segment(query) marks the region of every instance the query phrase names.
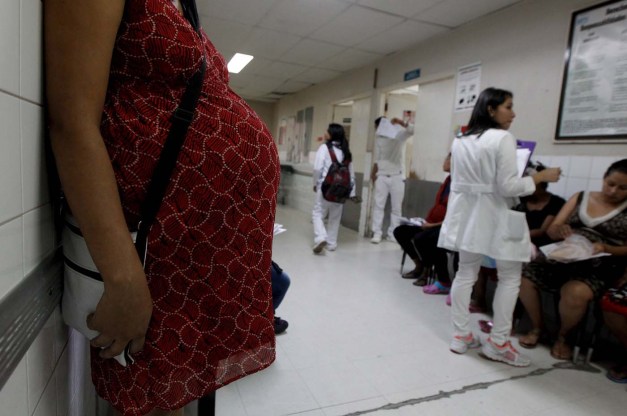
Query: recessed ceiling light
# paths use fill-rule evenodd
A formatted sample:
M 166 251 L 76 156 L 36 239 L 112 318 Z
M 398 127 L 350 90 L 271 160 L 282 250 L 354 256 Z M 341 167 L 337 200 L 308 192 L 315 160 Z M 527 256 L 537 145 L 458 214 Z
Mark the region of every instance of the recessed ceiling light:
M 239 73 L 253 58 L 253 56 L 239 53 L 236 53 L 231 59 L 228 64 L 228 71 L 231 73 Z

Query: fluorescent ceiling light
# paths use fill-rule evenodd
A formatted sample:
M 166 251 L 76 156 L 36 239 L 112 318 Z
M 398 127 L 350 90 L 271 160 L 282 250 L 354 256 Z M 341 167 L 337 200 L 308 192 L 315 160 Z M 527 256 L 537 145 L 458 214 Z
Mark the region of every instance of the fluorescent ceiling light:
M 236 53 L 231 59 L 228 64 L 228 71 L 231 73 L 239 73 L 253 58 L 253 56 L 239 53 Z

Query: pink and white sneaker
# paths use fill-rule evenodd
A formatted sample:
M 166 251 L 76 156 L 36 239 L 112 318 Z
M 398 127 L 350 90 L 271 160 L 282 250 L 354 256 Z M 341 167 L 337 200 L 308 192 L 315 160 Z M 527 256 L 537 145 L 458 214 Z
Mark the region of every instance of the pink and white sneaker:
M 450 351 L 459 354 L 464 354 L 468 349 L 477 348 L 481 346 L 479 339 L 474 336 L 472 332 L 465 336 L 461 336 L 457 335 L 453 337 L 449 347 Z
M 508 341 L 502 345 L 496 345 L 489 337 L 487 342 L 483 344 L 481 353 L 488 359 L 505 363 L 517 367 L 528 367 L 531 363 L 530 358 L 522 354 L 513 347 L 510 341 Z

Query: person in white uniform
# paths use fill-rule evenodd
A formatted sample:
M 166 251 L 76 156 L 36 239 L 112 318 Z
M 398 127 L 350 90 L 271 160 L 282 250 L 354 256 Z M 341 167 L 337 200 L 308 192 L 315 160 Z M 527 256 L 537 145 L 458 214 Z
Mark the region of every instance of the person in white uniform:
M 477 279 L 483 256 L 489 256 L 496 260 L 496 266 L 499 279 L 493 302 L 494 315 L 492 332 L 482 347 L 482 354 L 489 359 L 520 367 L 530 365 L 530 359 L 517 351 L 509 341 L 513 312 L 520 288 L 522 263 L 530 260 L 532 248 L 525 214 L 511 209 L 517 202 L 518 197 L 532 194 L 540 182 L 557 182 L 561 173 L 560 168 L 548 168 L 532 176 L 518 177 L 516 158 L 516 139 L 507 131 L 515 116 L 511 92 L 490 87 L 481 93 L 473 110 L 466 133 L 454 139 L 452 146 L 451 187 L 447 211 L 441 230 L 437 246 L 459 252 L 459 268 L 452 286 L 452 319 L 454 332 L 450 347 L 451 352 L 462 354 L 470 348 L 478 348 L 480 343 L 469 328 L 469 306 L 473 285 Z
M 388 195 L 390 195 L 391 207 L 390 222 L 386 238 L 394 242 L 393 231 L 399 225 L 402 212 L 402 205 L 404 194 L 404 181 L 403 152 L 405 143 L 414 133 L 414 126 L 394 117 L 390 122 L 394 125 L 399 125 L 404 127 L 392 138 L 377 134 L 375 140 L 374 158 L 375 162 L 371 175 L 371 179 L 374 184 L 374 206 L 372 216 L 372 226 L 373 236 L 370 243 L 377 244 L 382 241 L 382 226 L 384 218 L 384 210 Z M 383 116 L 375 119 L 375 128 L 378 129 Z
M 329 151 L 333 149 L 338 162 L 342 163 L 346 157 L 350 162 L 349 167 L 352 187 L 350 198 L 356 200 L 355 180 L 351 154 L 343 126 L 332 122 L 325 133 L 325 142 L 318 149 L 315 157 L 313 179 L 314 184 L 313 189 L 316 195 L 312 216 L 314 231 L 314 243 L 313 252 L 320 255 L 325 248 L 330 251 L 336 250 L 338 233 L 344 204 L 327 201 L 322 195 L 321 186 L 332 163 Z M 328 213 L 327 227 L 325 229 L 324 220 Z M 331 143 L 331 148 L 326 144 Z

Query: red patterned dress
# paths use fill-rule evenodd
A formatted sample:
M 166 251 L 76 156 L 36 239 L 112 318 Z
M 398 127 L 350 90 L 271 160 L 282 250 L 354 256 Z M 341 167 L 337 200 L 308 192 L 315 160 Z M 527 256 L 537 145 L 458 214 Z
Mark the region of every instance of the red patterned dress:
M 171 125 L 170 119 L 179 102 L 187 81 L 200 68 L 204 54 L 207 68 L 197 109 L 156 221 L 149 235 L 148 256 L 145 269 L 154 305 L 144 350 L 135 355 L 135 364 L 123 367 L 114 360 L 103 360 L 92 353 L 92 378 L 99 394 L 126 415 L 143 415 L 154 408 L 175 409 L 237 379 L 267 367 L 276 358 L 270 280 L 270 269 L 275 203 L 279 177 L 279 164 L 275 145 L 267 128 L 251 108 L 228 87 L 228 75 L 224 60 L 203 33 L 200 37 L 169 0 L 126 0 L 125 11 L 114 49 L 101 129 L 115 172 L 125 214 L 130 227 L 136 224 L 147 186 Z

